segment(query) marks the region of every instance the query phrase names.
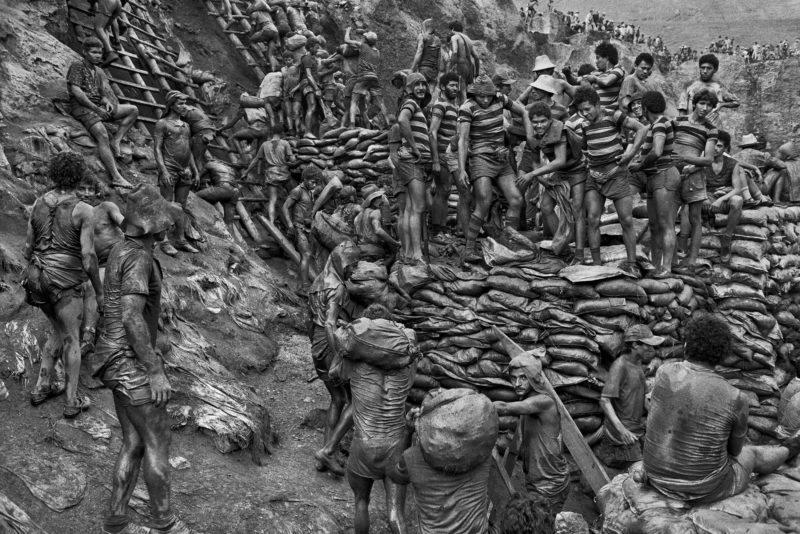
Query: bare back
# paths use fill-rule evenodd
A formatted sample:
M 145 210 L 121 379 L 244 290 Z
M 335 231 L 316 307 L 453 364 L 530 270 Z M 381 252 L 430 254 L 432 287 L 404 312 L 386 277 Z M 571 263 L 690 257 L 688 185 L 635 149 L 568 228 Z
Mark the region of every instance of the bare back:
M 108 258 L 110 252 L 114 245 L 123 239 L 123 233 L 120 227 L 123 217 L 117 205 L 112 202 L 105 201 L 93 208 L 94 239 L 95 249 L 98 259 L 99 265 L 104 266 Z

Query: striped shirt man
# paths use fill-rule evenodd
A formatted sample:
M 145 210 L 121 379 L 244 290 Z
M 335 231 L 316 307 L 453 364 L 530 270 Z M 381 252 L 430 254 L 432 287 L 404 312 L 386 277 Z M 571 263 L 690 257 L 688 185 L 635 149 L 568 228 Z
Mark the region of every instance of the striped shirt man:
M 647 174 L 654 174 L 665 170 L 674 165 L 672 160 L 673 146 L 675 139 L 672 121 L 662 115 L 654 123 L 649 126 L 641 151 L 642 158 L 648 156 L 653 149 L 654 139 L 659 136 L 664 136 L 664 143 L 661 156 L 655 161 L 649 164 L 646 168 L 640 169 Z
M 432 117 L 438 117 L 440 120 L 440 125 L 437 134 L 437 145 L 438 153 L 440 157 L 444 155 L 448 145 L 457 131 L 458 107 L 454 104 L 446 101 L 440 100 L 433 107 L 431 113 Z
M 584 149 L 589 167 L 598 167 L 613 163 L 625 152 L 621 139 L 621 134 L 626 118 L 625 114 L 618 110 L 611 113 L 607 113 L 595 123 L 584 123 L 580 125 L 583 135 Z
M 679 116 L 673 120 L 675 135 L 675 143 L 679 145 L 691 147 L 697 150 L 698 154 L 702 153 L 705 149 L 707 141 L 711 139 L 717 140 L 718 134 L 718 129 L 709 121 L 704 119 L 699 123 L 692 122 L 690 119 L 691 115 Z
M 407 110 L 411 113 L 410 125 L 416 148 L 419 151 L 420 157 L 418 164 L 428 164 L 432 162 L 428 125 L 427 119 L 418 103 L 412 98 L 407 98 L 402 105 L 400 109 L 400 114 L 403 110 Z M 399 155 L 401 159 L 414 161 L 416 158 L 413 154 L 413 147 L 409 146 L 407 140 L 403 137 Z
M 597 82 L 594 87 L 599 97 L 599 104 L 605 109 L 609 111 L 617 110 L 620 91 L 625 77 L 625 73 L 623 69 L 619 64 L 610 69 L 597 75 L 598 81 L 603 79 L 603 87 Z
M 468 99 L 458 110 L 458 122 L 466 122 L 471 124 L 470 130 L 469 149 L 470 154 L 494 153 L 498 147 L 504 146 L 504 127 L 503 110 L 512 110 L 513 102 L 506 95 L 498 95 L 491 104 L 484 109 L 473 99 Z

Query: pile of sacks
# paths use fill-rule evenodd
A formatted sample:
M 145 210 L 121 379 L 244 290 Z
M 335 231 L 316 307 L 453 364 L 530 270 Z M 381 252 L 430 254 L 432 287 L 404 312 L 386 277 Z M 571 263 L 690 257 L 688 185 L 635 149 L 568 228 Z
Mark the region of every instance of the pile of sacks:
M 367 183 L 381 183 L 387 176 L 391 178 L 391 169 L 388 162 L 388 131 L 375 130 L 362 128 L 346 128 L 342 127 L 327 131 L 319 138 L 294 138 L 289 140 L 295 154 L 301 165 L 313 164 L 322 169 L 339 169 L 345 178 L 343 182 L 348 183 L 359 189 Z
M 685 502 L 667 498 L 653 489 L 635 481 L 634 476 L 627 474 L 618 475 L 598 492 L 597 503 L 604 517 L 603 534 L 622 534 L 633 531 L 646 533 L 675 534 L 775 534 L 800 531 L 800 468 L 796 459 L 773 474 L 755 478 L 746 491 L 738 495 L 710 504 L 692 506 Z
M 408 298 L 407 304 L 395 311 L 400 320 L 417 332 L 422 354 L 410 400 L 419 404 L 428 391 L 439 387 L 476 389 L 493 400 L 517 400 L 505 371 L 509 360 L 492 329 L 494 325 L 525 349 L 537 352 L 545 363 L 545 374 L 559 393 L 580 430 L 592 444 L 601 438 L 602 412 L 599 399 L 609 365 L 624 349 L 623 334 L 630 325 L 645 324 L 665 340 L 646 370 L 650 381 L 661 364 L 683 359 L 682 325 L 698 308 L 720 312 L 729 322 L 734 339 L 734 350 L 716 369 L 750 399 L 749 439 L 756 443 L 768 442 L 776 436 L 778 402 L 781 389 L 792 376 L 776 365 L 778 351 L 788 352 L 783 333 L 800 323 L 792 312 L 800 311 L 799 306 L 765 294 L 765 288 L 752 285 L 763 279 L 737 270 L 745 252 L 761 246 L 758 241 L 734 240 L 735 257 L 729 266 L 713 265 L 714 278 L 682 276 L 661 280 L 631 278 L 614 266 L 570 266 L 534 245 L 521 245 L 524 240 L 503 237 L 482 239 L 484 263 L 465 270 L 434 262 L 428 266 L 395 266 L 388 278 L 389 285 Z M 614 261 L 620 252 L 614 246 L 603 248 L 607 260 Z M 513 428 L 516 419 L 503 416 L 500 428 Z M 781 302 L 785 306 L 780 312 L 772 313 Z M 766 262 L 772 249 L 764 248 Z

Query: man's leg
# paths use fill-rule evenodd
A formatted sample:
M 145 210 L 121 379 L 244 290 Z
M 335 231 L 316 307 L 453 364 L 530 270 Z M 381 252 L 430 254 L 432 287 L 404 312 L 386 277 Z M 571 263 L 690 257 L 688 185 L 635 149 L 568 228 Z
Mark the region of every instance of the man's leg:
M 790 450 L 784 446 L 761 446 L 745 445 L 736 460 L 745 468 L 748 473 L 769 474 L 774 472 L 786 462 L 790 457 Z
M 499 177 L 498 182 L 498 186 L 506 198 L 508 205 L 506 213 L 506 225 L 515 230 L 519 227 L 520 214 L 523 201 L 522 196 L 515 182 L 515 176 L 512 172 L 508 172 Z
M 663 249 L 662 230 L 658 216 L 658 212 L 656 204 L 655 193 L 652 198 L 647 198 L 647 204 L 648 222 L 650 227 L 651 239 L 651 261 L 658 272 L 662 267 L 662 253 Z
M 112 185 L 126 187 L 130 187 L 130 183 L 125 180 L 119 172 L 116 166 L 114 154 L 111 147 L 107 131 L 104 124 L 101 121 L 92 126 L 89 130 L 91 134 L 98 143 L 98 147 L 99 157 L 104 166 L 111 177 Z
M 349 126 L 355 128 L 357 124 L 356 119 L 362 97 L 363 96 L 354 92 L 351 97 L 351 101 L 349 111 Z
M 627 261 L 631 263 L 636 263 L 636 238 L 632 215 L 633 195 L 629 195 L 613 201 L 616 210 L 619 217 L 619 221 L 623 231 L 623 240 L 627 254 Z M 599 215 L 597 219 L 598 227 L 598 235 L 599 233 Z
M 407 258 L 413 262 L 422 259 L 422 215 L 426 209 L 426 185 L 423 180 L 413 179 L 407 184 L 407 200 L 405 212 L 407 213 L 407 231 L 408 235 L 407 239 L 409 246 L 406 252 Z
M 152 402 L 139 406 L 132 406 L 127 408 L 127 414 L 134 428 L 144 444 L 143 477 L 149 494 L 151 514 L 153 521 L 153 527 L 157 529 L 165 529 L 171 526 L 177 519 L 170 509 L 170 475 L 169 452 L 171 441 L 170 427 L 166 407 L 157 407 Z
M 675 250 L 676 239 L 675 230 L 674 192 L 665 188 L 654 191 L 653 199 L 658 231 L 660 235 L 659 243 L 660 249 L 660 268 L 670 273 Z M 658 263 L 655 267 L 659 268 Z
M 317 109 L 317 102 L 315 93 L 311 92 L 305 96 L 306 109 L 305 120 L 305 127 L 306 133 L 313 133 L 313 125 L 314 115 Z
M 482 177 L 476 179 L 473 183 L 474 209 L 468 222 L 465 247 L 466 251 L 471 251 L 475 245 L 476 240 L 491 207 L 492 193 L 492 187 L 491 178 L 487 177 Z
M 369 534 L 369 503 L 371 490 L 374 482 L 372 479 L 361 477 L 352 473 L 348 470 L 347 475 L 347 479 L 350 486 L 353 491 L 355 500 L 355 507 L 354 528 L 355 534 Z
M 64 363 L 66 380 L 66 406 L 78 406 L 77 390 L 79 378 L 81 358 L 80 349 L 80 328 L 83 317 L 83 298 L 75 296 L 67 296 L 58 301 L 53 308 L 55 317 L 60 326 L 59 330 L 63 336 L 61 351 Z
M 590 251 L 594 265 L 602 265 L 600 249 L 601 238 L 600 235 L 600 218 L 602 211 L 604 199 L 600 193 L 596 190 L 592 189 L 587 191 L 585 196 L 587 215 L 587 235 Z
M 341 414 L 332 431 L 326 438 L 322 448 L 315 454 L 315 459 L 333 473 L 341 476 L 345 473 L 333 457 L 335 449 L 343 438 L 353 427 L 353 410 L 352 403 L 347 403 L 341 413 Z M 329 415 L 330 415 L 332 408 L 329 408 Z
M 115 156 L 118 157 L 121 155 L 120 143 L 137 119 L 139 114 L 137 106 L 126 104 L 119 104 L 112 115 L 112 119 L 116 121 L 120 121 L 118 131 L 110 142 L 110 146 Z
M 558 226 L 558 219 L 555 212 L 555 203 L 552 197 L 549 193 L 546 188 L 542 191 L 541 198 L 541 211 L 543 219 L 544 230 L 546 235 L 551 237 L 555 235 L 556 230 Z
M 311 252 L 308 239 L 303 230 L 298 228 L 296 229 L 297 233 L 296 241 L 297 249 L 301 256 L 300 272 L 301 282 L 304 285 L 310 284 L 311 281 L 309 277 L 309 267 L 311 255 Z
M 34 395 L 38 392 L 46 392 L 50 388 L 52 383 L 55 378 L 55 369 L 56 359 L 60 357 L 62 352 L 63 340 L 66 336 L 61 322 L 56 315 L 54 307 L 50 305 L 41 308 L 51 325 L 52 331 L 48 337 L 42 352 L 40 368 L 36 385 L 32 394 L 32 402 Z
M 571 190 L 571 201 L 575 223 L 575 256 L 581 263 L 584 259 L 584 249 L 586 237 L 586 225 L 584 201 L 585 193 L 585 181 L 573 184 Z
M 104 522 L 104 529 L 112 534 L 123 530 L 129 521 L 127 515 L 128 505 L 137 482 L 141 463 L 145 449 L 145 445 L 133 424 L 128 414 L 129 407 L 123 406 L 115 394 L 114 401 L 116 413 L 122 430 L 122 445 L 113 471 L 111 496 L 107 515 Z
M 698 256 L 702 238 L 702 210 L 703 200 L 697 202 L 693 202 L 688 205 L 689 217 L 691 228 L 691 232 L 688 256 L 685 263 L 689 266 L 695 265 Z
M 269 221 L 274 224 L 276 215 L 276 208 L 278 197 L 278 187 L 274 185 L 268 185 L 268 207 L 267 212 Z
M 399 485 L 395 483 L 387 476 L 383 481 L 386 499 L 386 507 L 390 528 L 394 534 L 406 534 L 407 530 L 405 514 L 405 503 L 408 485 Z
M 445 231 L 448 211 L 448 200 L 452 185 L 451 173 L 444 162 L 438 173 L 434 173 L 434 178 L 436 186 L 436 194 L 432 203 L 431 216 L 431 230 L 434 235 Z
M 728 217 L 726 227 L 721 239 L 721 245 L 720 256 L 722 261 L 726 263 L 731 260 L 731 251 L 732 239 L 735 230 L 741 218 L 744 201 L 741 196 L 737 195 L 729 199 L 727 203 L 728 207 Z

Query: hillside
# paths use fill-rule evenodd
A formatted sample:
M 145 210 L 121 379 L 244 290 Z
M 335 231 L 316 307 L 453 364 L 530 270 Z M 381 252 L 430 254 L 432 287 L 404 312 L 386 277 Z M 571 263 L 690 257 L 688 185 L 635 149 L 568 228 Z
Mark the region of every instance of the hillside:
M 615 0 L 594 0 L 588 3 L 578 0 L 557 0 L 554 6 L 564 11 L 579 10 L 584 16 L 590 8 L 604 12 L 614 21 L 630 22 L 641 26 L 647 35 L 661 35 L 669 48 L 673 49 L 685 44 L 701 50 L 719 35 L 727 35 L 735 38 L 737 44 L 750 46 L 754 42 L 777 42 L 786 38 L 790 43 L 800 36 L 798 30 L 800 19 L 800 0 L 778 0 L 767 2 L 754 2 L 746 0 L 676 0 L 665 2 L 654 2 Z

